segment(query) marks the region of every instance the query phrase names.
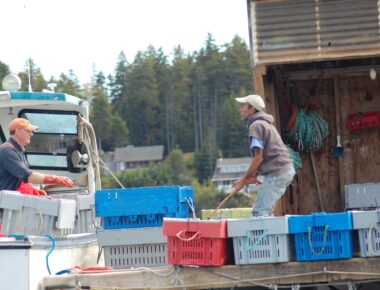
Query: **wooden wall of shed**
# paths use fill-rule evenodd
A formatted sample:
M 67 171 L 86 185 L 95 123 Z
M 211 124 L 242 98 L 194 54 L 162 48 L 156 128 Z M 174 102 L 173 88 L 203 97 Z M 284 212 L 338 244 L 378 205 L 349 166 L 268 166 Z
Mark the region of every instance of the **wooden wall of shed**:
M 347 130 L 347 119 L 349 114 L 361 112 L 380 111 L 380 78 L 371 81 L 367 73 L 359 76 L 347 73 L 343 76 L 333 76 L 326 74 L 326 78 L 321 78 L 318 93 L 316 89 L 319 82 L 318 78 L 309 79 L 305 77 L 299 80 L 281 81 L 276 76 L 274 82 L 268 82 L 268 78 L 263 76 L 265 99 L 270 105 L 267 112 L 279 118 L 288 99 L 299 107 L 314 104 L 317 112 L 329 123 L 329 133 L 322 146 L 319 150 L 313 152 L 323 205 L 326 212 L 336 212 L 344 210 L 344 188 L 341 192 L 339 172 L 344 184 L 375 182 L 380 182 L 380 148 L 378 144 L 380 139 L 380 127 L 370 128 L 353 131 Z M 314 212 L 318 212 L 322 210 L 319 200 L 315 178 L 313 171 L 309 152 L 301 151 L 303 165 L 296 178 L 279 203 L 276 209 L 276 215 L 289 214 L 308 214 Z M 344 157 L 333 157 L 332 150 L 337 144 L 337 125 L 336 114 L 340 115 L 342 145 L 345 153 Z M 338 93 L 338 100 L 340 104 L 340 109 L 335 109 L 334 91 Z M 286 96 L 284 82 L 288 90 L 288 98 Z M 336 86 L 334 90 L 334 77 Z M 339 164 L 339 158 L 341 158 L 341 164 Z

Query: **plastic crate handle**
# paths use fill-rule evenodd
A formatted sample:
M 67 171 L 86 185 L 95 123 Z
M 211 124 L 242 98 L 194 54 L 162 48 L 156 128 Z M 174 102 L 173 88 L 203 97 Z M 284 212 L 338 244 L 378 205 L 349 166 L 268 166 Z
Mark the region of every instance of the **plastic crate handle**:
M 326 246 L 327 238 L 327 233 L 329 226 L 330 225 L 326 225 L 325 228 L 324 233 L 323 246 L 320 252 L 316 253 L 313 248 L 311 237 L 311 227 L 308 227 L 308 231 L 309 247 L 311 251 L 314 255 L 321 255 L 324 251 Z
M 183 231 L 178 232 L 176 236 L 178 236 L 176 237 L 183 241 L 190 241 L 194 239 L 201 233 L 200 231 L 195 233 L 192 237 L 188 238 L 185 238 L 181 237 L 181 234 L 184 232 L 186 232 L 186 230 L 181 230 Z
M 257 240 L 254 245 L 250 247 L 249 244 L 249 242 L 251 237 L 250 233 L 252 232 L 249 230 L 247 232 L 247 236 L 245 245 L 246 251 L 254 250 L 257 246 L 267 233 L 268 232 L 268 228 L 267 230 L 266 228 Z
M 380 222 L 374 222 L 371 226 L 369 230 L 368 239 L 368 249 L 371 254 L 377 256 L 375 255 L 379 255 L 373 250 L 371 239 L 374 226 L 378 223 L 380 223 Z

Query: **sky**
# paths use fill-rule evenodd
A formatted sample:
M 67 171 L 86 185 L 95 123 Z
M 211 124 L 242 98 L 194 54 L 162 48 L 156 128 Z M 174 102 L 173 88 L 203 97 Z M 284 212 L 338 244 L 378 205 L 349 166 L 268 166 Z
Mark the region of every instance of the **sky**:
M 53 76 L 58 78 L 61 72 L 68 73 L 71 68 L 81 83 L 88 82 L 94 70 L 101 71 L 107 75 L 114 72 L 119 52 L 124 51 L 128 61 L 132 62 L 138 51 L 145 51 L 151 44 L 157 49 L 161 47 L 166 55 L 170 57 L 174 48 L 179 44 L 186 52 L 190 53 L 203 47 L 208 33 L 212 34 L 217 45 L 231 42 L 235 35 L 239 35 L 248 45 L 248 21 L 246 0 L 80 0 L 0 0 L 2 24 L 0 31 L 1 42 L 0 49 L 0 61 L 9 65 L 11 72 L 17 73 L 25 70 L 25 63 L 29 56 L 40 69 L 46 80 Z

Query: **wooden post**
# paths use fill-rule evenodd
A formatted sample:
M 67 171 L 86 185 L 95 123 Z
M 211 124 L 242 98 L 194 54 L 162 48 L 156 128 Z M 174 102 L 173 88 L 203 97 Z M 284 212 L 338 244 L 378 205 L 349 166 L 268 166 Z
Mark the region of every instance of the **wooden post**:
M 255 93 L 255 94 L 260 95 L 265 101 L 265 94 L 263 77 L 266 73 L 266 69 L 265 65 L 258 65 L 254 68 L 253 73 L 253 85 Z

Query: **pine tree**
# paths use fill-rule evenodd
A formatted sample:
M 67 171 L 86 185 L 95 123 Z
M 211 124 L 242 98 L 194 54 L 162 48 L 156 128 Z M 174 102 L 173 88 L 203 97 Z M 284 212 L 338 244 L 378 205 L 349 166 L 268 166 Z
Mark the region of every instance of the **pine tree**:
M 238 109 L 239 105 L 234 98 L 234 96 L 230 96 L 224 103 L 222 108 L 223 120 L 223 125 L 220 130 L 220 147 L 223 153 L 223 157 L 240 157 L 249 156 L 248 143 L 247 133 L 246 122 L 241 120 Z
M 29 91 L 29 87 L 31 87 L 32 91 L 41 92 L 42 90 L 47 88 L 47 83 L 40 69 L 34 62 L 32 59 L 27 59 L 25 65 L 25 70 L 19 74 L 20 77 L 22 82 L 21 91 Z M 30 75 L 30 84 L 29 81 L 29 73 Z
M 2 81 L 5 76 L 9 74 L 10 74 L 9 66 L 4 63 L 0 61 L 0 80 Z
M 62 93 L 64 93 L 83 98 L 82 94 L 82 90 L 78 79 L 73 70 L 69 70 L 68 76 L 67 74 L 61 73 L 60 78 L 59 78 L 56 91 Z

